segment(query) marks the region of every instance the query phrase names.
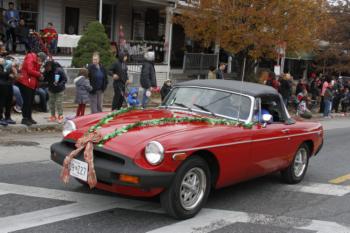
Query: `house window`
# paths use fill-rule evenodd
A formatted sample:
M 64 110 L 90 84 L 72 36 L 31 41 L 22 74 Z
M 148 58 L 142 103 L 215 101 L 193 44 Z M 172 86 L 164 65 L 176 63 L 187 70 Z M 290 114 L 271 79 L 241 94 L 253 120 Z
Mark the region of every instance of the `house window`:
M 37 30 L 38 21 L 38 17 L 39 11 L 38 13 L 39 5 L 39 1 L 37 0 L 16 0 L 18 1 L 14 1 L 16 5 L 15 5 L 19 12 L 20 18 L 23 18 L 26 22 L 27 26 L 32 29 Z
M 103 5 L 102 24 L 104 25 L 106 33 L 111 40 L 115 39 L 114 38 L 115 32 L 115 23 L 114 25 L 115 19 L 115 13 L 116 9 L 114 4 L 103 4 Z

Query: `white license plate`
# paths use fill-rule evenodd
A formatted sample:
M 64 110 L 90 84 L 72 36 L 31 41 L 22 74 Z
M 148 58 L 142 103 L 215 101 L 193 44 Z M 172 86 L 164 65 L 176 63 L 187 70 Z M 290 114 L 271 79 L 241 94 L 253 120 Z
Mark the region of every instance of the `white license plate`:
M 70 175 L 74 177 L 84 181 L 87 182 L 88 168 L 88 164 L 85 162 L 79 160 L 73 159 L 70 164 Z

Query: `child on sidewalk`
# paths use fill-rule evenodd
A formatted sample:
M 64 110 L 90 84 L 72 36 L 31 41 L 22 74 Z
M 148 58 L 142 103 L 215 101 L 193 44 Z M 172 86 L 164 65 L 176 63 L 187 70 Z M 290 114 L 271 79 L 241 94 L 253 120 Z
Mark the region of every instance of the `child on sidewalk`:
M 307 107 L 307 102 L 308 98 L 307 96 L 303 96 L 301 99 L 301 100 L 298 106 L 297 115 L 301 117 L 306 119 L 310 119 L 312 118 L 312 114 L 310 110 Z
M 128 96 L 128 105 L 131 107 L 136 107 L 140 106 L 140 103 L 138 99 L 138 92 L 137 88 L 132 88 Z
M 59 124 L 63 123 L 64 118 L 63 115 L 63 101 L 65 86 L 67 79 L 66 75 L 59 63 L 52 61 L 50 61 L 45 64 L 45 70 L 44 75 L 45 79 L 48 83 L 49 95 L 49 106 L 51 114 L 50 119 L 49 117 L 49 122 L 53 122 L 57 121 Z M 57 108 L 58 115 L 56 118 L 56 110 Z
M 77 117 L 82 116 L 84 116 L 85 112 L 86 104 L 89 103 L 89 93 L 92 89 L 92 87 L 89 80 L 88 74 L 88 70 L 84 68 L 81 68 L 79 72 L 78 77 L 74 79 L 74 83 L 76 87 L 76 92 L 75 103 L 79 105 L 78 106 L 76 114 Z

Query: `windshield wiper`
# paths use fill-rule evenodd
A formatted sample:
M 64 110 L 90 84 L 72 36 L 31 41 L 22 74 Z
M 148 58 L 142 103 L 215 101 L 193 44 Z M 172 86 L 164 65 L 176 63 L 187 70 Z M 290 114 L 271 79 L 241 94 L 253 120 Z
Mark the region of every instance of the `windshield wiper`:
M 191 112 L 193 111 L 191 108 L 182 103 L 178 103 L 176 102 L 172 104 L 174 105 L 185 108 Z
M 216 117 L 217 117 L 216 113 L 213 112 L 204 106 L 198 105 L 199 104 L 194 104 L 192 105 L 204 111 L 208 112 L 212 115 Z

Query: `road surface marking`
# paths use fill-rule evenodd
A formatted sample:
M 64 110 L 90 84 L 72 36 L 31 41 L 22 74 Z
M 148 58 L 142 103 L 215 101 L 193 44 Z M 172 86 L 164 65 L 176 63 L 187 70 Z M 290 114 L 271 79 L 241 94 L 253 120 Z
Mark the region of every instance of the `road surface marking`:
M 9 193 L 5 191 L 1 191 L 0 189 L 0 195 L 4 195 L 9 194 Z
M 187 220 L 163 227 L 147 232 L 148 233 L 176 233 L 180 232 L 183 233 L 208 233 L 222 228 L 235 223 L 245 223 L 258 224 L 292 229 L 307 230 L 315 231 L 319 233 L 350 233 L 350 228 L 346 227 L 334 222 L 305 219 L 282 216 L 276 216 L 243 212 L 211 209 L 203 209 L 197 216 L 191 219 Z
M 42 225 L 56 222 L 87 215 L 115 208 L 165 214 L 159 203 L 155 203 L 135 200 L 113 196 L 109 196 L 93 194 L 89 194 L 51 189 L 36 187 L 3 183 L 0 183 L 0 193 L 9 193 L 28 196 L 46 198 L 75 202 L 76 203 L 31 212 L 17 215 L 0 218 L 0 233 L 9 232 L 21 230 Z
M 29 196 L 55 199 L 75 202 L 75 203 L 17 215 L 0 218 L 0 233 L 21 230 L 65 220 L 116 208 L 155 213 L 164 213 L 159 203 L 153 203 L 117 197 L 58 190 L 29 186 L 0 183 L 0 192 L 5 193 L 12 193 Z M 322 233 L 330 232 L 335 233 L 350 233 L 350 229 L 333 222 L 293 218 L 289 217 L 258 214 L 232 211 L 209 209 L 203 209 L 198 216 L 192 219 L 168 226 L 152 231 L 152 233 L 163 232 L 161 233 L 174 232 L 180 232 L 184 233 L 189 232 L 209 232 L 237 222 L 260 224 L 308 230 L 313 230 Z M 334 185 L 322 186 L 322 184 L 313 184 L 310 186 L 302 187 L 290 191 L 305 191 L 314 193 L 318 190 L 325 194 L 324 188 L 336 186 Z
M 329 183 L 335 184 L 339 184 L 343 183 L 347 181 L 350 181 L 350 173 L 348 174 L 347 174 L 343 176 L 341 176 L 337 178 L 330 180 Z
M 284 185 L 282 186 L 282 190 L 297 192 L 302 192 L 307 193 L 324 195 L 335 196 L 344 196 L 350 193 L 350 187 L 330 184 L 316 183 L 312 183 L 304 182 L 299 184 L 293 185 Z

